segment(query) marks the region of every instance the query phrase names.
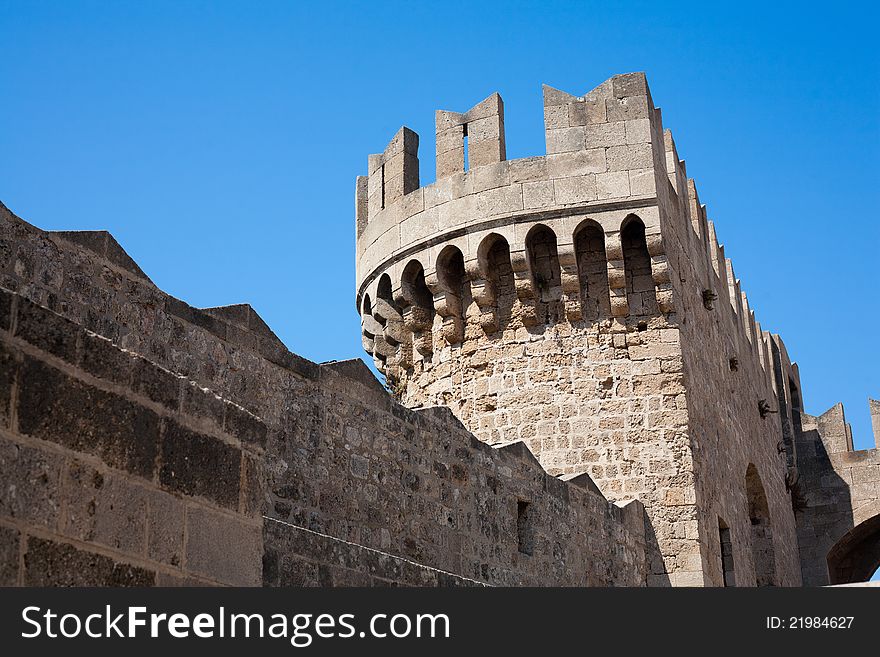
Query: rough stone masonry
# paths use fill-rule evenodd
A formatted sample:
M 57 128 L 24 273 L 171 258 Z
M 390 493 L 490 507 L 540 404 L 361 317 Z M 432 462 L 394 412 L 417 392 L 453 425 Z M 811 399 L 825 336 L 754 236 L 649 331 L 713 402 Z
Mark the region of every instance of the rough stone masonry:
M 393 394 L 388 393 L 360 360 L 314 364 L 291 353 L 248 304 L 197 309 L 159 290 L 107 232 L 43 232 L 0 206 L 0 585 L 443 585 L 700 586 L 815 585 L 866 580 L 880 564 L 880 457 L 877 449 L 856 451 L 840 405 L 815 418 L 803 412 L 799 374 L 780 337 L 761 330 L 648 90 L 644 74 L 615 76 L 581 98 L 545 86 L 546 156 L 507 161 L 501 96 L 496 93 L 466 112 L 437 112 L 437 182 L 420 187 L 417 134 L 403 127 L 356 182 L 357 294 L 364 344 Z M 871 401 L 876 427 L 880 422 L 880 405 Z

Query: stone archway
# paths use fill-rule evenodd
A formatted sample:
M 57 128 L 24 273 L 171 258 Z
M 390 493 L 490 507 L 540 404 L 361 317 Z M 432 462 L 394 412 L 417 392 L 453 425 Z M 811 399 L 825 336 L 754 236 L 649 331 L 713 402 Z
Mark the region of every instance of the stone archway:
M 829 551 L 827 557 L 829 580 L 830 584 L 842 584 L 868 581 L 880 565 L 880 508 L 875 505 L 874 514 L 859 523 L 836 542 Z
M 766 494 L 756 467 L 752 464 L 748 465 L 745 481 L 748 504 L 748 510 L 751 528 L 751 539 L 753 559 L 757 586 L 776 586 L 776 568 L 772 526 Z

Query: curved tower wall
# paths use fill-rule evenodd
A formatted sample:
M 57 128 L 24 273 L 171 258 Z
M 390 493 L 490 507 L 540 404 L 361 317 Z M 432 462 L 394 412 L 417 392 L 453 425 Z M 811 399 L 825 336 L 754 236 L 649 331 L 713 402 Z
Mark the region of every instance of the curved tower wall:
M 502 100 L 496 93 L 465 113 L 436 112 L 437 182 L 420 188 L 418 178 L 418 135 L 403 127 L 382 154 L 370 156 L 368 176 L 357 178 L 357 302 L 362 321 L 363 345 L 401 402 L 411 407 L 448 406 L 478 438 L 492 444 L 522 440 L 552 474 L 588 473 L 610 499 L 639 498 L 646 506 L 664 563 L 654 565 L 655 576 L 676 583 L 713 583 L 721 580 L 719 523 L 729 527 L 742 570 L 749 570 L 745 481 L 746 465 L 757 462 L 779 519 L 779 553 L 787 551 L 795 536 L 785 479 L 795 448 L 784 441 L 779 416 L 767 423 L 757 407 L 760 400 L 779 409 L 776 378 L 797 380 L 781 342 L 760 330 L 678 156 L 641 73 L 615 76 L 580 98 L 544 86 L 546 155 L 506 161 Z M 735 438 L 727 448 L 715 428 L 728 423 Z M 735 393 L 736 404 L 726 405 L 712 386 Z M 733 360 L 743 375 L 730 381 Z M 730 458 L 719 459 L 714 449 L 730 450 Z M 743 492 L 725 496 L 724 487 Z

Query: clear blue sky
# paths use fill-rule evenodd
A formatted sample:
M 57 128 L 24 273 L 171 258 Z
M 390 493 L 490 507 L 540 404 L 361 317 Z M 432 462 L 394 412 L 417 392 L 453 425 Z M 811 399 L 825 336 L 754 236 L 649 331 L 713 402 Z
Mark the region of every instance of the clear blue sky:
M 508 158 L 543 154 L 541 82 L 581 95 L 615 73 L 644 70 L 680 150 L 764 328 L 782 334 L 793 357 L 800 363 L 807 410 L 818 414 L 842 399 L 860 447 L 871 444 L 866 397 L 880 396 L 878 210 L 880 191 L 880 80 L 874 3 L 725 3 L 503 2 L 382 3 L 214 2 L 0 2 L 0 199 L 19 215 L 44 229 L 109 229 L 160 287 L 199 307 L 250 301 L 292 350 L 316 361 L 362 356 L 354 296 L 353 180 L 403 123 L 421 133 L 422 183 L 433 180 L 433 110 L 465 110 L 497 89 L 505 100 Z

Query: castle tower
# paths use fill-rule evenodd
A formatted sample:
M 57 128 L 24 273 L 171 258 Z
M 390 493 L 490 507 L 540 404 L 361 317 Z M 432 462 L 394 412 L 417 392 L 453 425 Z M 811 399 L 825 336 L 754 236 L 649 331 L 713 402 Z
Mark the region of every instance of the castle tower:
M 493 445 L 522 440 L 550 472 L 567 478 L 586 472 L 611 499 L 638 498 L 647 508 L 658 554 L 650 584 L 799 583 L 797 541 L 789 492 L 800 383 L 780 339 L 760 330 L 669 133 L 664 131 L 643 73 L 615 76 L 581 97 L 544 86 L 546 155 L 507 161 L 501 96 L 494 94 L 465 113 L 436 112 L 437 182 L 419 187 L 416 133 L 403 127 L 382 154 L 370 156 L 368 176 L 357 180 L 357 302 L 362 321 L 363 344 L 397 396 L 409 407 L 447 405 L 478 438 Z

